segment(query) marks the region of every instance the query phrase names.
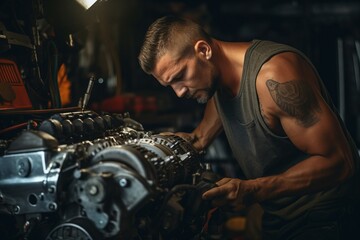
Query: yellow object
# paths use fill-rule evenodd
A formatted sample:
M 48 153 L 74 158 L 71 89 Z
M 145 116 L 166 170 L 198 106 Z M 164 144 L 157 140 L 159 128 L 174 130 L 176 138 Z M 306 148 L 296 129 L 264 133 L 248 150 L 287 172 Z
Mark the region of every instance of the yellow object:
M 242 232 L 245 231 L 246 225 L 246 217 L 242 216 L 235 216 L 237 217 L 232 217 L 227 220 L 225 224 L 225 228 L 229 231 L 234 233 L 238 232 Z

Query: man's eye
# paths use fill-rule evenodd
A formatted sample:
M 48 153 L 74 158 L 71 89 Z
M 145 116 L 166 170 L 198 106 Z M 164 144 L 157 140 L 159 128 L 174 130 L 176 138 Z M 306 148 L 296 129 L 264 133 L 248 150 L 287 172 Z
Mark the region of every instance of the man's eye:
M 177 76 L 172 80 L 177 81 L 181 79 L 182 79 L 182 75 L 178 75 L 180 76 Z

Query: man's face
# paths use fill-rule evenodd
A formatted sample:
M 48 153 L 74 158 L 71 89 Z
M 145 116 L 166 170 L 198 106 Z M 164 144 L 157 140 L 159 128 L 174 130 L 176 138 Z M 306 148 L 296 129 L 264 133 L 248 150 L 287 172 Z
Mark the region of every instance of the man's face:
M 197 55 L 193 55 L 179 58 L 170 52 L 168 52 L 159 59 L 152 74 L 163 86 L 171 86 L 179 98 L 180 97 L 195 99 L 200 103 L 206 103 L 214 94 L 216 90 L 217 82 L 215 69 L 213 65 L 210 61 L 200 57 Z

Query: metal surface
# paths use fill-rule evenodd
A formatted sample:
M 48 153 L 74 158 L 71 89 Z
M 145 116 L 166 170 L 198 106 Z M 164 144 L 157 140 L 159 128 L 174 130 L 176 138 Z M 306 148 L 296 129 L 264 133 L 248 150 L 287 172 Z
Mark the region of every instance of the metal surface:
M 57 113 L 37 124 L 37 128 L 24 130 L 21 134 L 13 139 L 5 139 L 0 160 L 0 224 L 10 217 L 14 219 L 15 225 L 10 227 L 18 229 L 16 234 L 25 239 L 74 239 L 73 236 L 83 239 L 136 239 L 140 237 L 148 239 L 191 239 L 200 234 L 205 213 L 201 198 L 202 191 L 212 186 L 207 179 L 202 179 L 202 174 L 210 172 L 202 166 L 203 154 L 198 152 L 186 140 L 174 135 L 158 135 L 144 131 L 140 123 L 130 118 L 129 114 L 113 114 L 101 115 L 91 111 L 81 111 L 77 112 Z M 97 123 L 103 127 L 99 131 L 95 131 L 96 127 L 85 126 Z M 177 220 L 168 221 L 169 216 Z

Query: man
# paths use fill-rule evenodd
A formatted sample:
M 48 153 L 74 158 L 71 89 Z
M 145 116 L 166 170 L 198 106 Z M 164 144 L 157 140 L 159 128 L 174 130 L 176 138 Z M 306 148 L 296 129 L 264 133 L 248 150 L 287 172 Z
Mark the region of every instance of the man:
M 152 75 L 164 86 L 171 86 L 178 97 L 194 98 L 200 103 L 207 103 L 203 120 L 192 133 L 176 133 L 190 140 L 197 149 L 205 149 L 218 134 L 224 130 L 236 159 L 247 179 L 224 178 L 217 182 L 217 187 L 211 189 L 203 194 L 203 199 L 211 200 L 215 206 L 235 207 L 256 203 L 260 203 L 264 210 L 262 226 L 264 239 L 354 239 L 360 219 L 356 212 L 358 193 L 358 174 L 359 158 L 357 149 L 335 109 L 315 68 L 301 52 L 288 46 L 267 41 L 255 40 L 251 42 L 225 42 L 211 37 L 197 24 L 188 20 L 175 17 L 164 17 L 155 21 L 148 29 L 139 57 L 140 65 L 145 72 Z

